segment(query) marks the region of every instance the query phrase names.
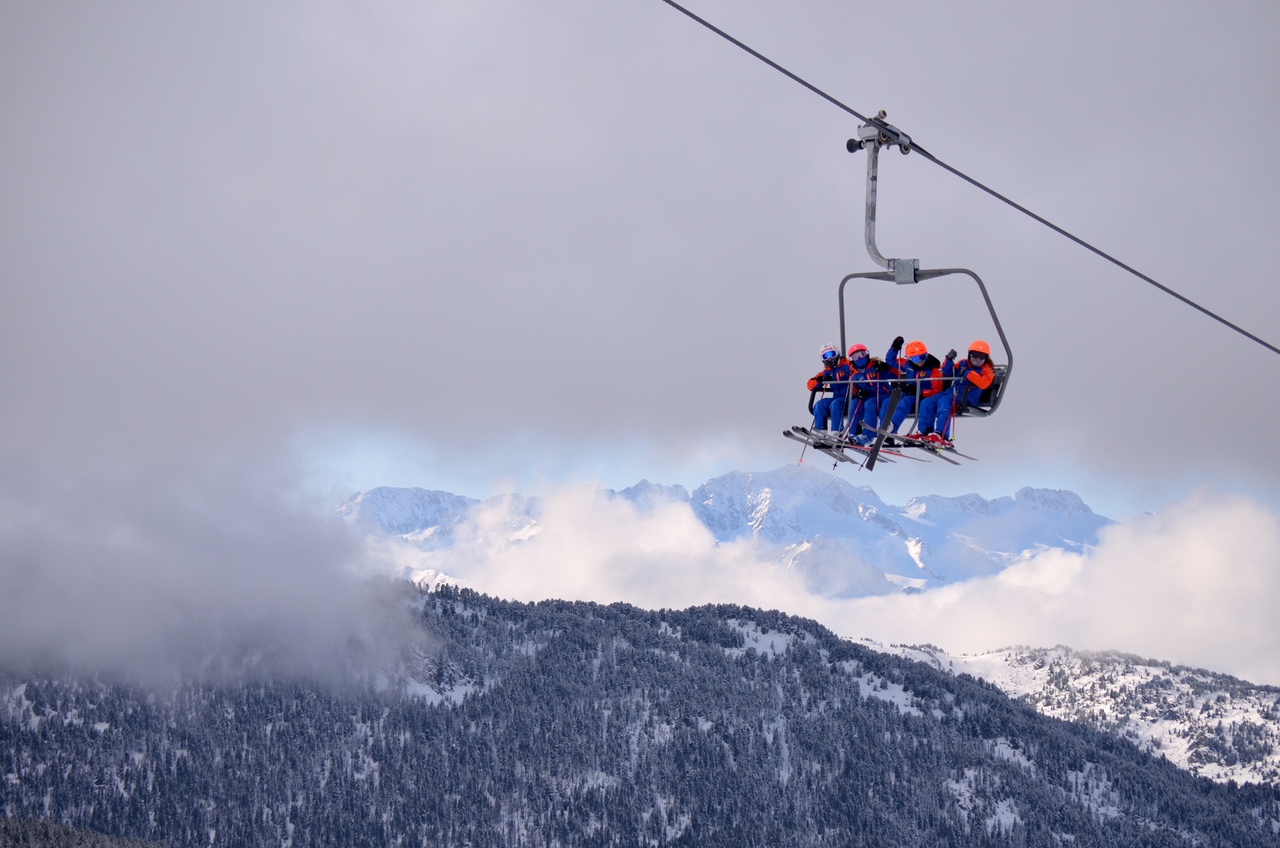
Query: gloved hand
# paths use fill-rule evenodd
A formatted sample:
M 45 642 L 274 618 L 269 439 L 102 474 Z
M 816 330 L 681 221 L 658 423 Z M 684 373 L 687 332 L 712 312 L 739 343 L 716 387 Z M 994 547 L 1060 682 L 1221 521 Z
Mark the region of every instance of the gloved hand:
M 904 344 L 905 340 L 903 336 L 899 335 L 893 341 L 891 345 L 891 349 L 896 350 L 900 350 Z
M 815 378 L 819 384 L 824 384 L 828 382 L 831 378 L 824 373 L 819 375 Z
M 864 400 L 872 397 L 872 392 L 868 390 L 864 389 L 858 389 L 856 397 L 859 399 Z
M 950 349 L 947 353 L 945 357 L 948 360 L 954 360 L 957 355 L 957 351 L 954 349 Z
M 888 363 L 883 361 L 877 361 L 875 365 L 877 370 L 883 372 L 887 372 L 892 370 L 892 366 Z
M 905 393 L 914 394 L 916 390 L 916 385 L 915 381 L 907 380 L 909 381 L 903 381 L 898 384 L 899 389 Z

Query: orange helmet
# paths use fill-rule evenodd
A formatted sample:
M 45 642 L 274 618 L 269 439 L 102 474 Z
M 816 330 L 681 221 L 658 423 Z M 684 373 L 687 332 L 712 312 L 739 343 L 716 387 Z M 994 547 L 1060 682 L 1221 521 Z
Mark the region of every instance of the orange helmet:
M 859 354 L 867 354 L 868 350 L 867 346 L 863 344 L 853 344 L 848 350 L 848 359 L 853 360 L 857 359 Z
M 969 349 L 970 353 L 975 352 L 980 352 L 990 357 L 991 353 L 991 349 L 988 343 L 982 340 L 976 340 L 970 345 Z
M 909 359 L 919 355 L 923 355 L 928 353 L 926 345 L 921 341 L 917 340 L 907 343 L 905 350 L 905 356 Z

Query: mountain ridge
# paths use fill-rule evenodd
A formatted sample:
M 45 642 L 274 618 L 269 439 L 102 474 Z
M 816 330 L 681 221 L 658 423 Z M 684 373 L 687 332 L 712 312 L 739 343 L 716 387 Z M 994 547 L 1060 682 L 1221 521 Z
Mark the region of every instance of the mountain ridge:
M 766 472 L 733 471 L 708 480 L 693 490 L 643 481 L 620 491 L 600 489 L 601 496 L 626 500 L 643 512 L 661 504 L 687 504 L 701 524 L 721 543 L 746 542 L 768 552 L 770 561 L 798 572 L 813 586 L 840 587 L 835 598 L 912 591 L 998 572 L 1027 552 L 1053 548 L 1079 553 L 1097 542 L 1099 531 L 1115 522 L 1092 511 L 1078 495 L 1067 490 L 1025 487 L 1012 494 L 989 500 L 975 493 L 954 497 L 931 495 L 917 497 L 898 507 L 884 502 L 870 487 L 856 486 L 825 471 L 790 465 Z M 336 510 L 352 525 L 432 551 L 446 549 L 457 541 L 456 534 L 477 511 L 506 510 L 503 526 L 527 541 L 541 527 L 540 500 L 513 494 L 480 500 L 431 490 L 379 488 L 356 493 Z M 855 580 L 842 579 L 845 573 L 858 572 Z
M 1002 497 L 922 495 L 897 506 L 886 503 L 869 487 L 852 485 L 832 475 L 792 466 L 769 472 L 733 472 L 712 479 L 692 490 L 642 482 L 621 491 L 600 490 L 601 497 L 631 501 L 642 512 L 663 504 L 686 504 L 720 544 L 750 544 L 766 554 L 777 568 L 794 575 L 809 591 L 831 598 L 850 598 L 918 591 L 996 572 L 1027 549 L 1087 550 L 1111 520 L 1093 513 L 1081 497 L 1068 490 L 1025 487 Z M 1071 649 L 1024 648 L 990 652 L 977 659 L 936 649 L 922 650 L 912 658 L 993 681 L 1001 690 L 1049 716 L 1084 723 L 1126 739 L 1190 772 L 1218 781 L 1257 782 L 1280 786 L 1280 710 L 1270 689 L 1209 672 L 1199 674 L 1159 661 L 1143 661 L 1140 674 L 1127 654 L 1070 653 Z M 411 576 L 427 587 L 458 581 L 429 568 Z M 1014 671 L 1037 666 L 1053 670 L 1028 677 Z M 951 558 L 969 556 L 969 568 L 955 568 Z M 539 521 L 526 510 L 520 518 L 535 527 Z M 897 567 L 884 567 L 885 559 L 896 560 Z
M 401 580 L 377 584 L 385 603 L 414 612 L 421 630 L 410 666 L 386 669 L 399 683 L 390 686 L 351 640 L 344 658 L 355 678 L 341 687 L 281 677 L 218 685 L 185 678 L 165 692 L 63 672 L 51 674 L 0 668 L 0 735 L 9 751 L 0 802 L 13 815 L 45 817 L 124 836 L 189 844 L 379 846 L 393 844 L 887 845 L 922 848 L 945 844 L 1119 846 L 1280 846 L 1280 794 L 1274 787 L 1221 785 L 1193 776 L 1115 736 L 1043 716 L 987 683 L 844 640 L 812 620 L 733 605 L 707 605 L 680 611 L 568 601 L 512 602 L 449 586 L 427 593 Z
M 1280 687 L 1255 684 L 1230 675 L 1116 651 L 1077 651 L 1062 645 L 1051 648 L 1012 647 L 979 654 L 951 654 L 935 646 L 882 645 L 866 640 L 865 644 L 923 662 L 951 674 L 966 674 L 991 682 L 1011 697 L 1022 700 L 1046 716 L 1085 724 L 1116 735 L 1192 773 L 1220 782 L 1261 783 L 1280 787 Z

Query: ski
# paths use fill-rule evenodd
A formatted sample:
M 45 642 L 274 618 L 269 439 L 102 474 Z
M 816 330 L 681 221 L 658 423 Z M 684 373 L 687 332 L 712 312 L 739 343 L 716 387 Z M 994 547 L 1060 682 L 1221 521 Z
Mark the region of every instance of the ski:
M 882 415 L 877 436 L 868 455 L 865 465 L 868 471 L 873 470 L 883 448 L 887 430 L 903 394 L 900 389 L 894 388 L 887 402 Z
M 817 437 L 803 427 L 794 427 L 789 431 L 782 431 L 784 436 L 806 445 L 816 451 L 838 460 L 862 465 L 853 458 L 843 453 L 843 449 L 852 449 L 864 454 L 868 451 L 869 447 L 848 443 L 836 444 L 825 439 L 816 441 L 822 437 Z M 887 455 L 918 461 L 928 461 L 891 451 Z M 884 461 L 891 463 L 895 461 L 886 457 Z
M 879 455 L 881 461 L 889 462 L 894 461 L 887 458 L 892 457 L 895 459 L 905 459 L 922 462 L 928 462 L 928 460 L 922 457 L 912 456 L 890 448 L 882 448 Z M 845 446 L 850 449 L 869 456 L 873 448 L 873 445 L 860 445 L 851 443 Z
M 829 437 L 818 436 L 812 431 L 802 426 L 793 426 L 791 435 L 785 432 L 783 434 L 800 441 L 804 441 L 811 446 L 817 448 L 820 443 L 830 444 Z M 873 445 L 867 444 L 861 444 L 843 437 L 839 442 L 839 448 L 854 450 L 865 455 L 870 453 Z M 881 452 L 881 456 L 888 456 L 915 461 L 927 462 L 927 460 L 920 457 L 912 456 L 890 448 L 884 448 Z
M 918 436 L 914 435 L 897 436 L 905 442 L 905 446 L 920 448 L 927 450 L 941 456 L 944 453 L 954 454 L 965 459 L 976 461 L 978 458 L 957 451 L 954 446 L 942 445 L 929 442 Z
M 911 440 L 914 442 L 905 446 L 916 448 L 927 452 L 953 465 L 962 465 L 960 461 L 947 456 L 944 450 L 936 446 L 932 446 L 927 443 Z

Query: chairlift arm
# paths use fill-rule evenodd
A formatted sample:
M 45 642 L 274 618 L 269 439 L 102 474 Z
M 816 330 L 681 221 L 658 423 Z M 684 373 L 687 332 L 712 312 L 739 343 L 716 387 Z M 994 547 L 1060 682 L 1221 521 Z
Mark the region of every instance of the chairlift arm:
M 903 154 L 910 153 L 911 143 L 909 136 L 884 121 L 886 114 L 882 109 L 875 118 L 859 128 L 858 138 L 848 140 L 846 147 L 851 152 L 865 149 L 867 153 L 866 208 L 864 231 L 865 244 L 871 259 L 878 265 L 894 274 L 895 283 L 906 284 L 918 282 L 919 259 L 886 258 L 877 247 L 875 237 L 877 194 L 878 186 L 878 153 L 881 146 L 898 145 Z

